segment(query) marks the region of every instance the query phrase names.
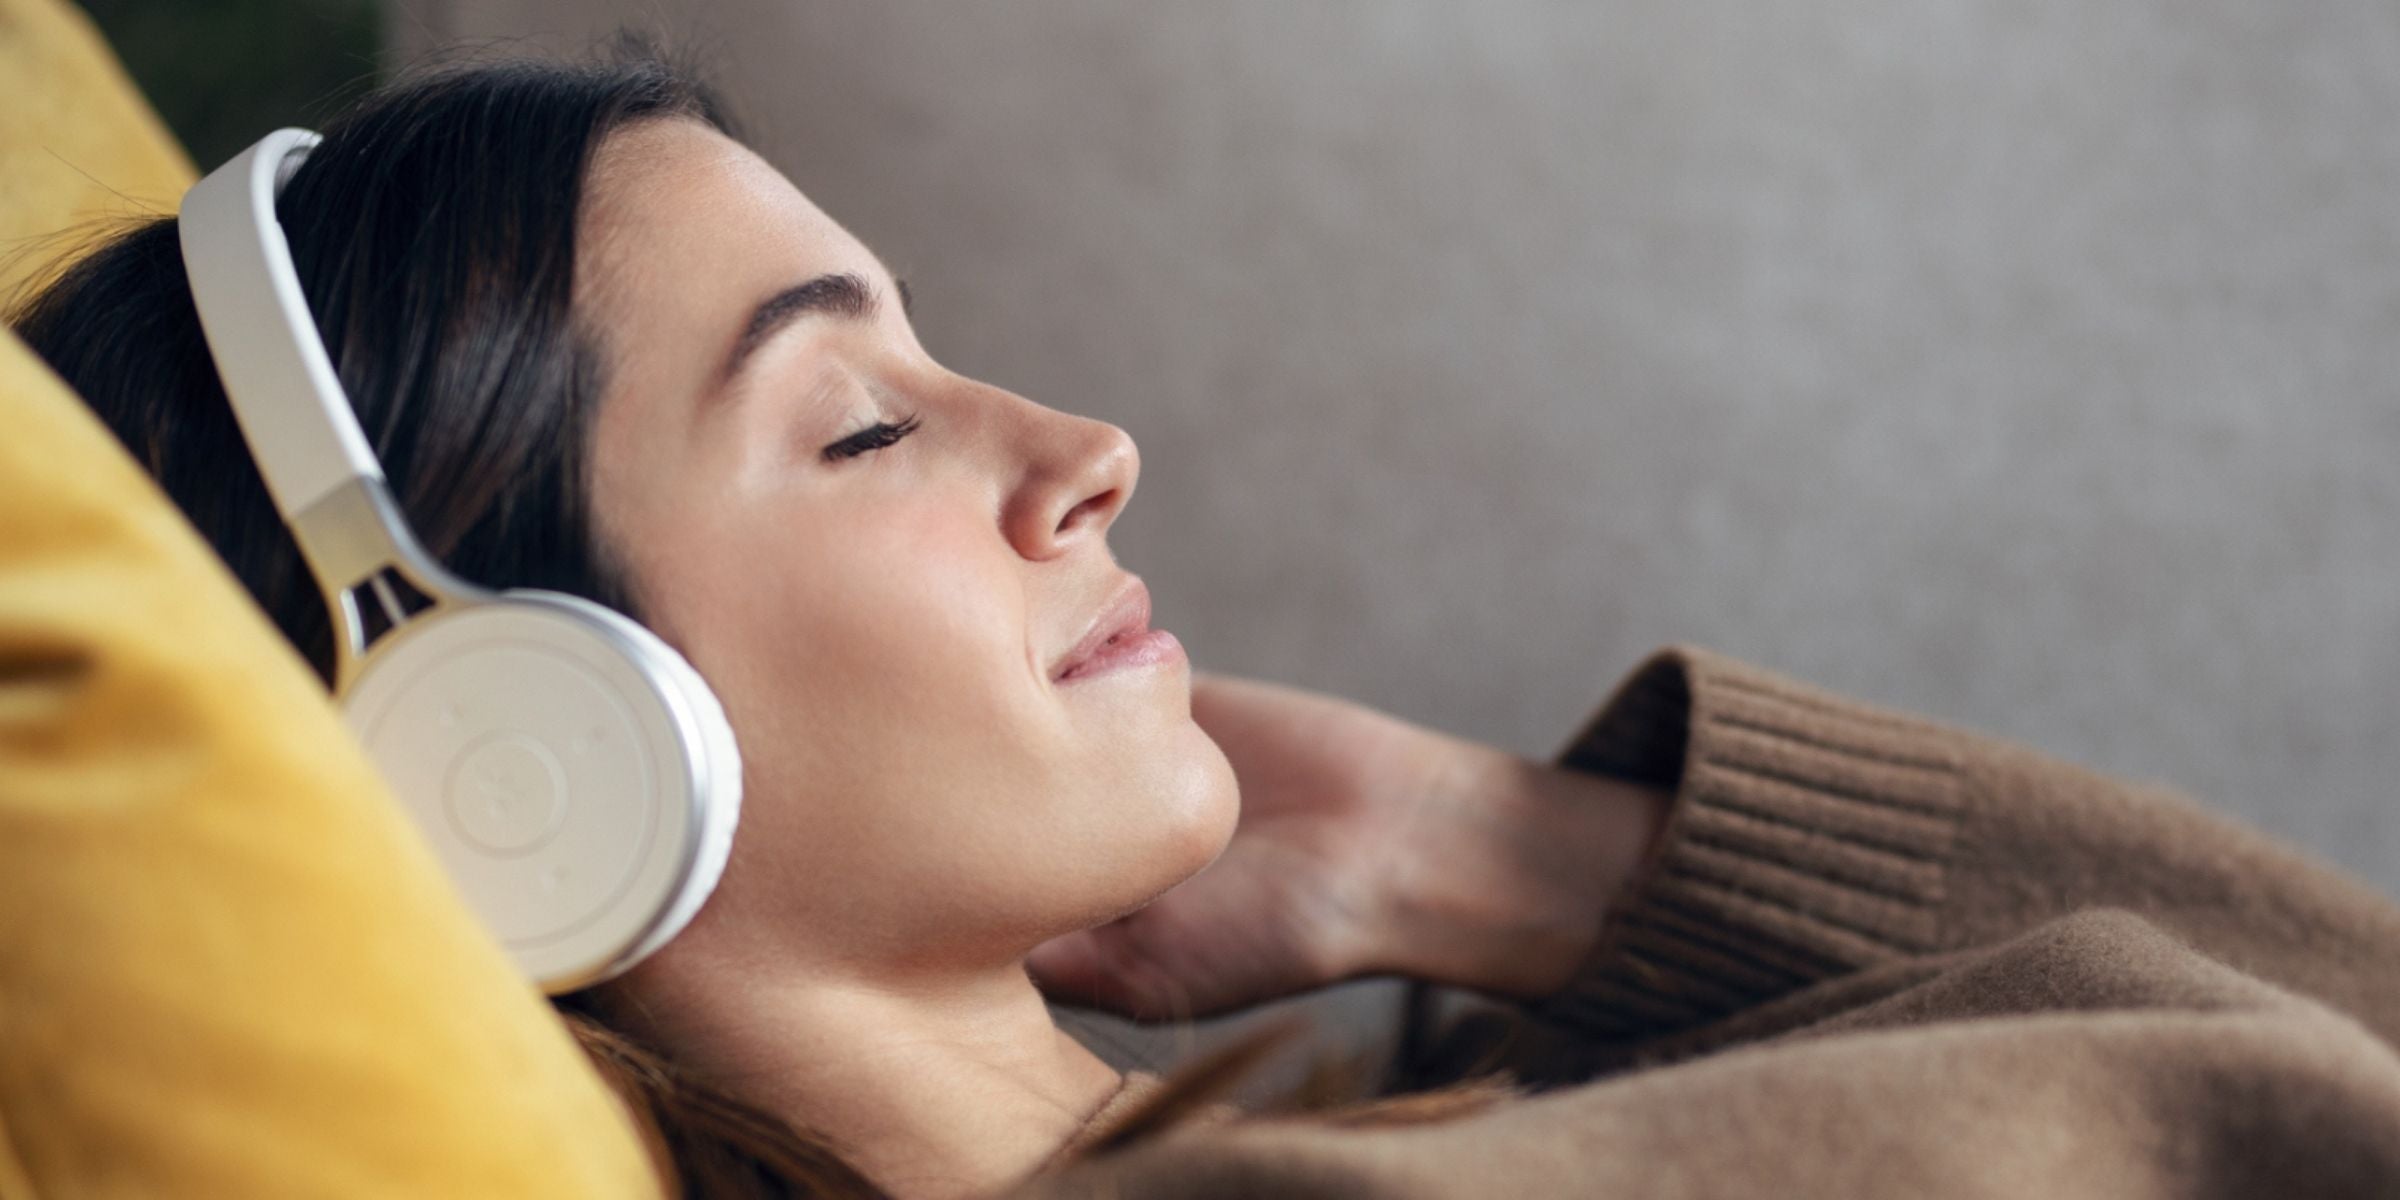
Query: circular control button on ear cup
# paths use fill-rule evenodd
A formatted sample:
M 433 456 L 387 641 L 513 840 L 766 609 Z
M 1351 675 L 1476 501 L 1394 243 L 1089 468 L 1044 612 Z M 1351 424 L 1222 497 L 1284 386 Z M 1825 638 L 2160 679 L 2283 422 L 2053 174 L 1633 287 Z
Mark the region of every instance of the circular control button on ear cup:
M 630 621 L 592 606 L 515 593 L 508 599 L 424 615 L 376 646 L 344 700 L 345 716 L 473 909 L 528 973 L 554 991 L 613 974 L 636 945 L 653 947 L 699 904 L 687 891 L 714 886 L 714 872 L 695 870 L 710 838 L 702 804 L 711 740 L 695 705 L 679 672 L 660 669 L 650 660 L 671 652 Z
M 541 742 L 520 733 L 506 732 L 487 735 L 458 758 L 445 787 L 446 812 L 456 832 L 468 841 L 495 854 L 521 853 L 537 849 L 557 833 L 567 812 L 567 789 L 564 766 Z

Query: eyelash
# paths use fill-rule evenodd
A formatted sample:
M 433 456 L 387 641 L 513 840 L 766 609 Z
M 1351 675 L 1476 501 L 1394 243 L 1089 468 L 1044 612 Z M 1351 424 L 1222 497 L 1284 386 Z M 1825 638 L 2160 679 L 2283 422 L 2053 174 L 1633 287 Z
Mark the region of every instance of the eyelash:
M 822 454 L 827 461 L 837 461 L 889 446 L 918 429 L 919 421 L 918 416 L 912 415 L 899 423 L 879 422 L 825 448 Z

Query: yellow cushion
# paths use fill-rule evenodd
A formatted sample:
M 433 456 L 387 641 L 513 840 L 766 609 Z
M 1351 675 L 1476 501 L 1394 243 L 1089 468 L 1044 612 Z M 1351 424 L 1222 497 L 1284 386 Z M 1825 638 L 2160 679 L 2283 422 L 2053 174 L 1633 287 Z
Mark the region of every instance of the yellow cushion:
M 11 334 L 0 330 L 0 712 L 0 1196 L 656 1196 L 636 1129 L 540 997 L 473 920 L 299 658 L 180 514 L 90 413 Z
M 25 277 L 51 259 L 52 235 L 97 216 L 170 211 L 194 176 L 193 167 L 78 7 L 59 0 L 0 0 L 0 81 L 5 81 L 6 100 L 0 103 L 0 299 L 9 296 Z

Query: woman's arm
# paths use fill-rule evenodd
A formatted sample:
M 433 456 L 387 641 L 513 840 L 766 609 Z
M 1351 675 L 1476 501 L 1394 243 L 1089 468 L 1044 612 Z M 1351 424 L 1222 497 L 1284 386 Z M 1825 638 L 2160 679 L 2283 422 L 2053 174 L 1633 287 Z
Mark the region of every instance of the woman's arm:
M 1343 1124 L 1297 1119 L 1239 1121 L 1156 1139 L 1032 1182 L 1019 1197 L 1369 1197 L 1387 1200 L 1448 1197 L 1745 1196 L 1855 1200 L 1932 1196 L 2386 1197 L 2400 1184 L 2400 1056 L 2338 1013 L 2215 963 L 2133 913 L 2090 909 L 1994 945 L 1865 969 L 1854 982 L 1883 999 L 1853 1008 L 1834 1037 L 1826 1025 L 1699 1059 L 1562 1089 L 1428 1124 Z
M 1490 921 L 1489 953 L 1395 962 L 1431 978 L 1522 1000 L 1534 1014 L 1590 1040 L 1636 1043 L 1678 1033 L 1870 967 L 2002 941 L 2076 909 L 2107 905 L 2134 911 L 2217 960 L 2352 1014 L 2383 1039 L 2400 1045 L 2400 906 L 2363 883 L 2163 787 L 2108 777 L 2011 743 L 1852 700 L 1698 647 L 1670 646 L 1643 663 L 1548 768 L 1462 769 L 1456 779 L 1486 781 L 1488 808 L 1523 827 L 1460 857 L 1458 881 L 1507 877 L 1477 855 L 1512 845 L 1526 886 L 1494 890 L 1514 903 L 1547 896 L 1556 909 Z M 1610 860 L 1643 822 L 1643 795 L 1671 796 L 1653 845 L 1627 886 L 1596 906 L 1571 886 L 1571 864 L 1588 861 L 1604 894 L 1625 871 Z M 1417 870 L 1414 900 L 1393 906 L 1430 931 L 1474 922 L 1477 904 L 1438 870 Z M 1454 947 L 1460 938 L 1410 933 L 1402 922 L 1391 946 Z M 1587 948 L 1575 956 L 1576 932 L 1519 940 L 1511 929 L 1581 929 Z
M 1674 796 L 1661 785 L 1532 761 L 1481 743 L 1449 738 L 1451 764 L 1425 792 L 1426 824 L 1444 833 L 1400 845 L 1385 870 L 1388 883 L 1375 924 L 1382 930 L 1356 974 L 1391 974 L 1528 1001 L 1551 995 L 1567 986 L 1595 949 L 1606 914 L 1620 906 L 1646 861 L 1655 854 Z

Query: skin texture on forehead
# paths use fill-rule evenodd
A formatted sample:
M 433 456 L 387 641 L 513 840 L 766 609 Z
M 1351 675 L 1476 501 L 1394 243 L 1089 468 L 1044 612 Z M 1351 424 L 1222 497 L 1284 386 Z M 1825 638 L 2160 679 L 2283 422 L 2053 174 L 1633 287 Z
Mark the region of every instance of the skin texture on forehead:
M 595 156 L 586 184 L 576 276 L 577 307 L 595 326 L 611 334 L 610 372 L 630 376 L 612 390 L 700 397 L 750 303 L 779 285 L 801 282 L 785 264 L 814 264 L 823 271 L 848 270 L 863 276 L 880 296 L 897 296 L 889 272 L 875 255 L 755 152 L 696 120 L 659 118 L 635 123 L 608 136 Z M 923 356 L 908 321 L 887 321 L 882 331 Z M 684 424 L 672 412 L 644 431 L 660 435 Z

